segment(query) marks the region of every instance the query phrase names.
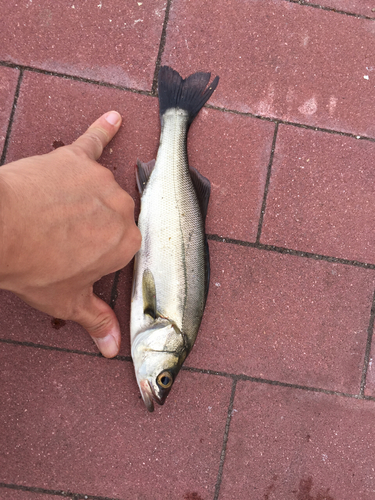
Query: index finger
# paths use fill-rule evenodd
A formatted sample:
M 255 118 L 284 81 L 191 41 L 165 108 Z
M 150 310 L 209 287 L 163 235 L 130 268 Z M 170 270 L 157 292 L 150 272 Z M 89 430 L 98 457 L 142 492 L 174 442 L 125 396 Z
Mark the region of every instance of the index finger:
M 104 114 L 91 125 L 86 132 L 77 139 L 74 143 L 72 144 L 81 148 L 92 160 L 98 160 L 102 153 L 105 146 L 107 145 L 117 132 L 121 124 L 122 119 L 120 114 L 115 111 L 111 111 Z

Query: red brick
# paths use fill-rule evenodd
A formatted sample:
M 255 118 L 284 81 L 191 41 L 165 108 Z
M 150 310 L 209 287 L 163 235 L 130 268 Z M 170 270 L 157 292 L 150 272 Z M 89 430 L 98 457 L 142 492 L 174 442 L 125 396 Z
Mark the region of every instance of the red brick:
M 4 67 L 0 67 L 0 158 L 2 154 L 9 123 L 9 120 L 12 108 L 18 79 L 19 75 L 19 71 L 11 68 Z
M 374 271 L 343 265 L 210 241 L 211 267 L 210 290 L 200 332 L 191 354 L 185 362 L 188 366 L 232 373 L 350 393 L 359 393 L 375 277 Z
M 304 6 L 282 0 L 255 0 L 248 2 L 218 0 L 212 5 L 196 0 L 186 1 L 176 0 L 172 3 L 163 62 L 169 64 L 186 75 L 197 69 L 209 70 L 222 77 L 219 86 L 209 103 L 219 106 L 300 123 L 371 136 L 375 136 L 375 124 L 373 118 L 375 111 L 375 76 L 366 68 L 374 65 L 372 57 L 374 40 L 373 25 L 371 21 Z
M 28 1 L 12 3 L 3 6 L 2 17 L 7 20 L 2 26 L 0 34 L 0 59 L 51 71 L 147 90 L 151 88 L 164 18 L 165 0 L 151 0 L 147 2 L 123 2 L 119 0 L 108 2 L 100 0 L 94 3 L 48 0 L 37 2 Z
M 203 109 L 196 122 L 191 128 L 188 145 L 189 163 L 194 166 L 211 181 L 211 194 L 207 218 L 206 232 L 237 239 L 255 242 L 257 233 L 269 160 L 274 132 L 274 124 L 244 116 L 211 110 Z
M 375 236 L 373 225 L 375 206 L 373 164 L 375 160 L 375 143 L 336 135 L 284 126 L 280 126 L 274 159 L 261 239 L 263 243 L 337 257 L 375 263 Z
M 220 494 L 220 500 L 262 499 L 267 500 L 291 499 L 304 500 L 351 500 L 355 499 L 373 500 L 375 477 L 373 459 L 375 448 L 373 437 L 373 424 L 375 416 L 375 402 L 345 398 L 275 386 L 239 382 L 235 397 Z
M 149 414 L 140 398 L 131 363 L 92 357 L 2 344 L 1 351 L 2 382 L 0 439 L 2 444 L 0 481 L 44 488 L 126 499 L 131 498 L 151 498 L 157 500 L 168 498 L 184 498 L 195 493 L 198 498 L 208 499 L 213 497 L 232 383 L 230 379 L 202 374 L 182 372 L 179 376 L 165 406 Z

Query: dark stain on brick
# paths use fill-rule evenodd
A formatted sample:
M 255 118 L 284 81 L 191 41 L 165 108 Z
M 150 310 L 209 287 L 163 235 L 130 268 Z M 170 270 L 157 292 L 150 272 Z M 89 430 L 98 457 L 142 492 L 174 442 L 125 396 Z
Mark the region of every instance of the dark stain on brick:
M 271 483 L 267 488 L 264 495 L 263 500 L 268 500 L 270 499 L 270 495 L 272 491 L 273 491 L 275 487 L 274 483 Z
M 64 142 L 63 142 L 60 140 L 55 140 L 54 142 L 53 140 L 52 146 L 54 149 L 58 149 L 57 148 L 65 146 Z
M 51 323 L 52 327 L 57 330 L 65 326 L 66 322 L 66 321 L 63 320 L 58 318 L 52 318 Z
M 189 492 L 185 494 L 184 499 L 185 500 L 203 500 L 203 498 L 196 492 Z
M 267 488 L 264 494 L 263 500 L 268 500 L 270 499 L 270 495 L 273 490 L 274 492 L 275 486 L 275 482 L 277 481 L 278 477 L 276 474 L 272 477 L 272 482 Z
M 313 484 L 313 480 L 311 476 L 306 479 L 301 479 L 299 485 L 299 489 L 297 493 L 297 500 L 335 500 L 329 493 L 329 487 L 324 491 L 320 490 L 315 498 L 311 494 Z

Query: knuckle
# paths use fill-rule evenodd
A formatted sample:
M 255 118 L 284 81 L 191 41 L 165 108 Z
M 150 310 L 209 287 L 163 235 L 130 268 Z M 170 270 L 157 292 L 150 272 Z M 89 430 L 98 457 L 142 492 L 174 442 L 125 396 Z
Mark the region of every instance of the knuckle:
M 79 159 L 86 159 L 89 157 L 88 156 L 85 150 L 77 144 L 74 143 L 68 146 L 67 146 L 65 151 L 70 154 L 70 155 Z
M 103 312 L 99 312 L 92 321 L 90 325 L 87 325 L 87 328 L 91 335 L 95 337 L 99 337 L 107 333 L 113 323 L 112 319 L 108 314 Z
M 134 220 L 135 203 L 133 199 L 127 192 L 122 190 L 123 191 L 119 194 L 121 195 L 119 201 L 119 202 L 122 208 L 122 212 L 124 216 L 124 217 L 133 219 Z
M 121 252 L 123 256 L 126 265 L 136 253 L 137 253 L 141 246 L 142 240 L 142 236 L 140 231 L 134 222 L 132 225 L 128 227 L 123 238 L 121 248 Z
M 133 241 L 134 247 L 136 250 L 136 252 L 140 249 L 142 241 L 142 236 L 140 231 L 138 227 L 134 224 L 133 230 L 132 241 Z
M 134 213 L 135 206 L 135 202 L 133 198 L 127 193 L 126 192 L 127 196 L 127 200 L 129 207 L 130 210 Z
M 107 168 L 102 166 L 101 174 L 103 178 L 103 180 L 106 180 L 112 183 L 115 179 L 113 172 Z
M 85 137 L 93 142 L 97 147 L 102 148 L 103 146 L 102 140 L 101 139 L 98 134 L 90 130 L 85 133 Z

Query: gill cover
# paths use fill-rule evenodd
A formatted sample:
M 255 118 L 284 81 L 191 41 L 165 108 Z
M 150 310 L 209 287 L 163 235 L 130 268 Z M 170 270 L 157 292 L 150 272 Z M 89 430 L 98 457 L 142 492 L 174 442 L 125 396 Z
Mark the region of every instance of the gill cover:
M 172 387 L 175 379 L 185 359 L 188 352 L 184 343 L 183 337 L 176 327 L 169 320 L 161 318 L 156 318 L 152 325 L 136 337 L 131 350 L 137 382 L 141 392 L 144 403 L 149 411 L 154 411 L 154 402 L 163 405 Z
M 147 269 L 143 272 L 142 283 L 142 290 L 144 315 L 149 317 L 150 321 L 146 329 L 138 334 L 133 343 L 131 352 L 137 380 L 143 399 L 148 410 L 153 412 L 155 402 L 162 405 L 165 401 L 176 377 L 188 352 L 183 336 L 176 325 L 166 318 L 161 317 L 157 311 L 156 290 L 154 278 L 152 272 Z

